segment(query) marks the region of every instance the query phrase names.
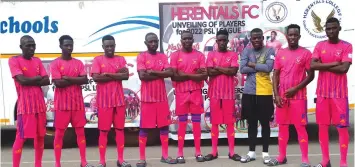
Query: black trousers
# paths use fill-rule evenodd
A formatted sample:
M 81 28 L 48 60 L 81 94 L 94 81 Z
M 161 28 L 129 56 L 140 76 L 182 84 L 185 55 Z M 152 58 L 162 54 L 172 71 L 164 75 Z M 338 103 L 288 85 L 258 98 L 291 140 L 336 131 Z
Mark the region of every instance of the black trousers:
M 273 95 L 253 95 L 243 94 L 242 101 L 242 119 L 246 119 L 248 124 L 248 133 L 249 151 L 255 151 L 256 143 L 257 143 L 258 121 L 259 121 L 261 125 L 262 131 L 261 129 L 262 138 L 263 152 L 268 152 L 270 135 L 270 121 L 274 120 L 273 119 L 274 111 Z

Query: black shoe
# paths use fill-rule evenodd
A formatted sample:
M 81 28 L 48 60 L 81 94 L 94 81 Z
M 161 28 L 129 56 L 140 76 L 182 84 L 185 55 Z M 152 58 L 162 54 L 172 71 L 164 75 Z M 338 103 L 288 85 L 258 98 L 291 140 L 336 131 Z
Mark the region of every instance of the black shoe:
M 213 154 L 209 154 L 204 157 L 205 161 L 211 161 L 218 158 L 218 153 L 216 153 L 216 156 L 213 156 Z
M 186 162 L 183 156 L 179 156 L 181 157 L 177 157 L 176 160 L 178 164 L 182 164 L 186 163 Z
M 147 165 L 146 161 L 144 160 L 140 160 L 136 163 L 136 167 L 146 167 Z
M 240 161 L 241 160 L 241 156 L 237 154 L 232 155 L 232 157 L 229 153 L 228 155 L 229 159 L 231 159 L 235 161 Z
M 196 161 L 199 162 L 205 162 L 205 160 L 203 156 L 204 155 L 197 155 L 196 157 Z
M 127 163 L 129 162 L 123 161 L 121 164 L 118 160 L 117 163 L 117 167 L 131 167 L 131 164 Z
M 168 158 L 161 157 L 161 160 L 159 160 L 163 163 L 172 164 L 177 164 L 177 159 L 173 159 L 170 157 L 166 157 Z

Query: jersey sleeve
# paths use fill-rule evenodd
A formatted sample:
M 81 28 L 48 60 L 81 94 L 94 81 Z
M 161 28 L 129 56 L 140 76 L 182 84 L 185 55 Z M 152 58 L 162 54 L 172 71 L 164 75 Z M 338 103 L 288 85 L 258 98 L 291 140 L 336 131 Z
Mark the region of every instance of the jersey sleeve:
M 238 55 L 236 53 L 232 53 L 231 63 L 231 67 L 239 67 L 238 59 Z
M 353 49 L 351 43 L 347 48 L 342 56 L 342 62 L 348 62 L 352 63 L 352 55 Z
M 204 54 L 200 52 L 199 55 L 200 53 L 199 60 L 199 66 L 200 64 L 199 68 L 206 68 L 206 59 Z
M 17 58 L 13 57 L 11 58 L 10 58 L 8 63 L 10 68 L 10 70 L 12 77 L 14 77 L 18 75 L 23 75 L 23 73 L 20 66 L 19 65 L 18 61 L 17 63 Z
M 100 74 L 101 72 L 101 68 L 99 63 L 100 63 L 98 59 L 99 58 L 94 58 L 92 65 L 90 76 L 92 76 L 94 74 Z
M 144 57 L 144 56 L 142 53 L 138 55 L 137 60 L 137 71 L 142 70 L 146 70 L 145 62 Z
M 209 52 L 207 57 L 206 64 L 207 67 L 214 67 L 214 66 L 213 63 L 214 65 L 213 60 L 213 53 L 211 52 Z
M 170 66 L 173 68 L 177 69 L 177 52 L 175 52 L 171 54 L 170 59 Z
M 320 59 L 320 52 L 321 54 L 320 47 L 320 43 L 317 43 L 317 44 L 314 49 L 312 56 L 312 59 Z
M 163 57 L 164 69 L 170 68 L 171 67 L 168 61 L 168 57 L 164 54 L 163 53 Z
M 37 59 L 39 66 L 39 68 L 40 76 L 45 77 L 43 76 L 48 76 L 48 75 L 43 65 L 42 61 L 38 58 Z
M 79 74 L 80 76 L 84 76 L 87 75 L 87 72 L 86 72 L 84 64 L 79 60 L 78 59 L 78 64 L 79 66 L 78 71 L 79 69 Z
M 278 52 L 275 57 L 274 68 L 274 69 L 279 70 L 281 69 L 281 65 L 280 58 L 282 50 L 281 52 L 281 50 L 279 51 Z
M 306 70 L 310 70 L 311 69 L 310 64 L 311 66 L 312 54 L 308 49 L 305 56 L 305 66 Z
M 58 68 L 57 61 L 53 61 L 50 65 L 50 71 L 52 79 L 53 80 L 57 79 L 61 79 L 61 75 Z

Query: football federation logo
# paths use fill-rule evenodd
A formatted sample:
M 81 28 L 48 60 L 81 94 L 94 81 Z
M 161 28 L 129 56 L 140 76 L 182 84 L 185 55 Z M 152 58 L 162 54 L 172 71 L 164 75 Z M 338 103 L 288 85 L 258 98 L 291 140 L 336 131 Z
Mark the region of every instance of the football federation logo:
M 288 12 L 286 5 L 280 2 L 274 2 L 270 4 L 269 4 L 266 9 L 265 11 L 265 15 L 268 20 L 273 23 L 280 23 L 284 21 L 286 19 Z

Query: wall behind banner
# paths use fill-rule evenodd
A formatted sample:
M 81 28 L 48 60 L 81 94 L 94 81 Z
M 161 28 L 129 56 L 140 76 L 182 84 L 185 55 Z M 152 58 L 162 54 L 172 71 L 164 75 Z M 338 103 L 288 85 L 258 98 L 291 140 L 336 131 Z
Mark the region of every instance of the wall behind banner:
M 300 24 L 302 37 L 300 44 L 312 50 L 317 42 L 324 39 L 324 27 L 318 27 L 314 24 L 312 14 L 321 18 L 321 25 L 325 22 L 325 18 L 334 10 L 334 16 L 341 19 L 343 30 L 340 34 L 341 38 L 354 43 L 355 36 L 353 31 L 355 26 L 351 19 L 352 14 L 350 6 L 355 4 L 351 1 L 344 2 L 340 0 L 308 1 L 260 1 L 223 1 L 222 0 L 197 2 L 186 0 L 187 4 L 177 0 L 121 0 L 119 1 L 97 1 L 17 2 L 13 3 L 5 2 L 0 2 L 0 44 L 2 81 L 12 81 L 7 63 L 10 56 L 20 52 L 19 46 L 19 40 L 22 35 L 28 34 L 35 38 L 37 45 L 37 56 L 42 58 L 43 62 L 48 65 L 54 58 L 60 56 L 59 42 L 58 40 L 61 35 L 68 34 L 74 38 L 74 56 L 79 58 L 89 67 L 94 56 L 102 53 L 101 38 L 105 35 L 114 35 L 117 44 L 116 50 L 127 59 L 129 69 L 132 74 L 130 80 L 124 82 L 127 100 L 133 103 L 127 109 L 126 127 L 139 127 L 139 104 L 135 105 L 140 96 L 140 83 L 136 70 L 136 57 L 139 52 L 147 50 L 143 42 L 146 33 L 153 32 L 160 36 L 160 50 L 168 55 L 181 48 L 179 34 L 183 30 L 190 29 L 194 34 L 195 39 L 194 48 L 206 54 L 216 48 L 214 36 L 218 29 L 225 28 L 231 33 L 229 49 L 239 53 L 246 47 L 250 46 L 249 38 L 251 29 L 258 27 L 264 29 L 265 41 L 266 45 L 277 47 L 286 47 L 285 28 L 291 23 Z M 1 95 L 6 95 L 6 103 L 0 101 L 0 109 L 6 112 L 0 112 L 0 119 L 9 119 L 13 125 L 13 110 L 16 100 L 14 84 L 3 84 L 4 88 Z M 95 82 L 83 86 L 83 93 L 87 99 L 87 117 L 90 122 L 88 126 L 96 127 L 95 106 Z M 176 139 L 176 118 L 174 114 L 175 106 L 174 92 L 170 80 L 166 81 L 172 121 L 170 138 Z M 207 83 L 202 91 L 205 102 L 204 108 L 206 113 L 203 117 L 202 125 L 204 133 L 203 138 L 209 138 L 209 101 L 207 95 Z M 240 100 L 246 77 L 239 74 L 235 79 L 237 98 L 236 109 L 240 111 Z M 308 87 L 308 108 L 312 110 L 315 106 L 313 102 L 315 96 L 316 78 Z M 236 137 L 247 137 L 246 133 L 247 127 L 246 122 L 238 121 L 236 128 Z M 355 79 L 349 79 L 350 103 L 354 103 Z M 271 42 L 271 31 L 277 32 L 276 41 L 282 45 Z M 48 111 L 52 110 L 51 97 L 47 97 Z M 273 127 L 273 136 L 277 136 L 277 128 L 275 123 L 271 123 Z M 48 90 L 47 96 L 52 96 L 53 85 Z M 354 73 L 355 69 L 351 67 L 349 77 Z M 186 139 L 192 139 L 192 135 L 187 135 Z M 221 126 L 220 131 L 224 132 L 225 127 Z M 186 130 L 192 131 L 189 125 Z M 52 114 L 47 114 L 50 120 Z M 222 138 L 225 133 L 221 133 Z

